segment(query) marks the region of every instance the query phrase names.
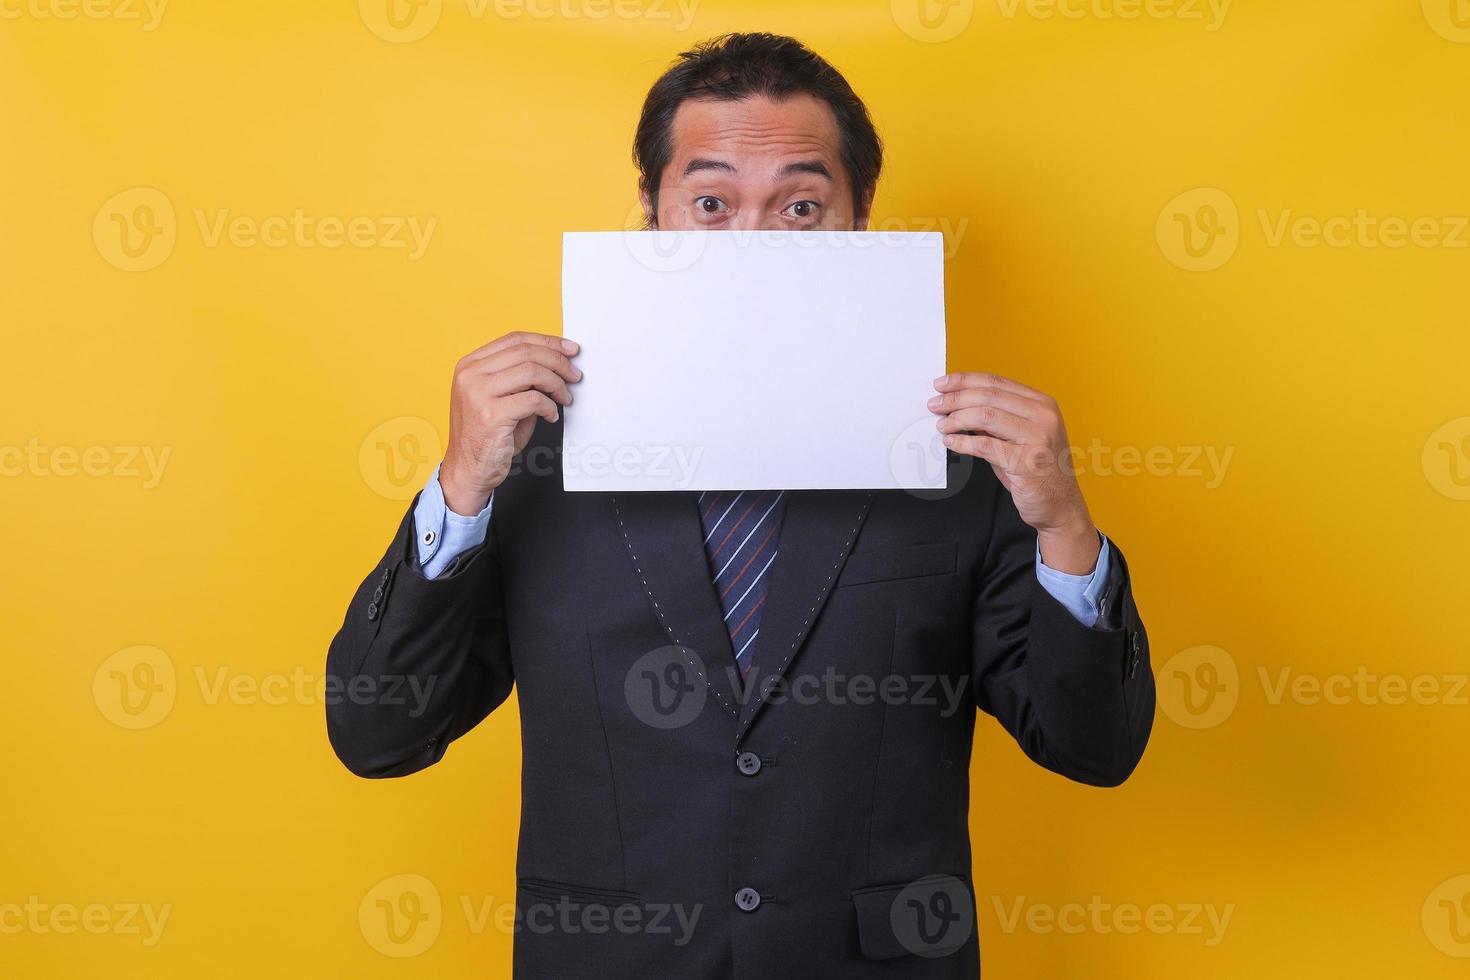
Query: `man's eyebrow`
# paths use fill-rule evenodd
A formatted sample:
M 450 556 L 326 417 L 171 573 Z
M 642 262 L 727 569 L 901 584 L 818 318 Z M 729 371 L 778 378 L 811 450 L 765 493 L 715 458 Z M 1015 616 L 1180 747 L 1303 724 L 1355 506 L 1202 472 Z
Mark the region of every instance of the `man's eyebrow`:
M 784 166 L 779 175 L 785 177 L 800 174 L 807 174 L 819 176 L 831 180 L 832 176 L 827 166 L 821 160 L 810 160 L 790 163 Z
M 693 158 L 685 167 L 683 173 L 686 177 L 697 172 L 714 170 L 731 173 L 735 173 L 735 167 L 726 161 L 704 158 Z

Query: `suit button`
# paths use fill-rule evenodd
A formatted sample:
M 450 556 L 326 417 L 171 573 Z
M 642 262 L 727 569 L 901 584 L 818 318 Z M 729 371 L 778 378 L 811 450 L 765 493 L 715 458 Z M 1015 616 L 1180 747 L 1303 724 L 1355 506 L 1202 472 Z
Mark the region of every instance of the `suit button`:
M 741 752 L 736 759 L 738 771 L 747 777 L 753 776 L 759 772 L 762 766 L 762 762 L 759 756 L 752 752 Z
M 761 897 L 758 892 L 750 888 L 742 888 L 736 893 L 735 902 L 739 909 L 746 912 L 753 912 L 761 904 Z
M 369 604 L 367 611 L 367 617 L 370 621 L 377 619 L 379 612 L 379 608 L 376 602 L 373 602 Z
M 384 591 L 381 586 L 376 588 L 373 594 L 373 602 L 381 602 L 384 597 Z

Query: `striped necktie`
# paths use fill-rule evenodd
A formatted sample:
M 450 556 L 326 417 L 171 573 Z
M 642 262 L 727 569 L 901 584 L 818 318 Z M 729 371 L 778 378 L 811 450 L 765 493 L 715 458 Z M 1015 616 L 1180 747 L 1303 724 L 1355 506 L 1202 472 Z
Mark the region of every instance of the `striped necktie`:
M 699 503 L 705 548 L 724 619 L 742 676 L 749 670 L 753 655 L 753 648 L 767 594 L 766 575 L 776 555 L 785 504 L 784 491 L 708 491 L 700 495 Z

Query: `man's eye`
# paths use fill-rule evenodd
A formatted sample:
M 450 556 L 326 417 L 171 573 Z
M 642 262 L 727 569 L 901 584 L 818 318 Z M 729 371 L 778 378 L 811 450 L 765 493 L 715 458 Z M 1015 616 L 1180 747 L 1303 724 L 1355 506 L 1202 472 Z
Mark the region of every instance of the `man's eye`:
M 815 215 L 820 206 L 816 201 L 804 200 L 793 203 L 786 209 L 793 217 L 800 218 L 807 218 Z
M 723 212 L 726 208 L 724 202 L 713 196 L 705 195 L 696 199 L 695 204 L 696 208 L 705 213 L 710 214 L 715 214 Z

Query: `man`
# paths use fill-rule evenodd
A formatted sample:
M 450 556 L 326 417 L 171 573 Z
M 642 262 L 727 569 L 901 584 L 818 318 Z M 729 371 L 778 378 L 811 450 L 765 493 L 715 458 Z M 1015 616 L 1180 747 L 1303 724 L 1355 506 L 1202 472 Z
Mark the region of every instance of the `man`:
M 523 765 L 515 976 L 523 978 L 912 978 L 976 976 L 979 965 L 967 824 L 969 763 L 976 707 L 996 716 L 1037 764 L 1099 787 L 1120 784 L 1138 763 L 1151 727 L 1155 697 L 1146 641 L 1121 553 L 1096 530 L 1070 468 L 1063 422 L 1053 399 L 1016 381 L 967 371 L 939 378 L 929 408 L 951 452 L 951 492 L 563 493 L 557 461 L 561 410 L 574 404 L 576 343 L 533 333 L 510 333 L 463 357 L 454 373 L 447 454 L 350 606 L 327 663 L 342 682 L 409 675 L 429 697 L 414 707 L 349 699 L 328 707 L 328 734 L 342 762 L 362 777 L 399 776 L 427 767 L 516 689 L 522 721 Z M 635 139 L 648 223 L 666 229 L 863 229 L 881 165 L 881 146 L 863 105 L 833 67 L 789 37 L 732 34 L 687 52 L 650 90 Z M 823 377 L 815 364 L 810 402 L 819 410 Z

